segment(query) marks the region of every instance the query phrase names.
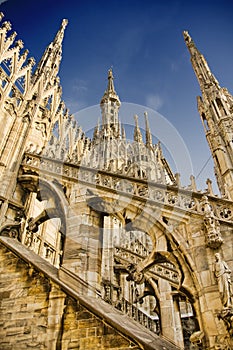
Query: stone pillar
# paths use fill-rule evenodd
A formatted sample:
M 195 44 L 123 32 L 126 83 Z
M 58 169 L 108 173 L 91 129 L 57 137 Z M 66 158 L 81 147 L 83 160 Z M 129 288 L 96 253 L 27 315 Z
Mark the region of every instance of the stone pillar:
M 46 336 L 47 342 L 47 349 L 54 350 L 56 350 L 57 342 L 59 342 L 59 339 L 58 339 L 61 328 L 61 324 L 62 320 L 63 312 L 65 305 L 65 300 L 66 296 L 64 292 L 62 292 L 58 286 L 52 282 L 50 282 L 51 286 L 51 289 L 49 295 L 48 319 L 47 334 L 47 338 Z
M 113 281 L 114 277 L 113 269 L 114 267 L 114 248 L 116 241 L 120 239 L 119 237 L 121 228 L 121 224 L 119 220 L 118 220 L 112 216 L 104 216 L 103 221 L 103 233 L 102 250 L 101 255 L 102 253 L 102 275 L 106 280 Z
M 179 307 L 178 300 L 173 300 L 172 289 L 170 283 L 166 280 L 160 278 L 158 282 L 159 291 L 160 297 L 160 315 L 161 321 L 160 319 L 161 325 L 162 335 L 167 338 L 173 342 L 182 349 L 184 346 L 182 327 Z M 157 250 L 167 251 L 167 244 L 165 236 L 161 235 L 158 239 L 157 244 Z
M 72 275 L 77 277 L 84 281 L 83 286 L 87 294 L 87 287 L 89 295 L 95 293 L 95 289 L 100 289 L 101 260 L 102 258 L 102 217 L 101 213 L 93 210 L 87 203 L 85 199 L 86 189 L 85 187 L 82 194 L 80 187 L 77 191 L 77 195 L 75 199 L 75 203 L 70 204 L 69 212 L 67 218 L 67 230 L 64 247 L 64 251 L 62 267 L 63 271 L 68 270 Z M 78 287 L 80 293 L 80 284 Z M 61 278 L 61 272 L 59 272 Z
M 170 340 L 183 349 L 184 344 L 183 339 L 183 335 L 181 321 L 178 302 L 173 300 L 172 292 L 171 287 L 168 281 L 161 279 L 159 281 L 160 303 L 160 311 L 161 321 L 162 335 Z

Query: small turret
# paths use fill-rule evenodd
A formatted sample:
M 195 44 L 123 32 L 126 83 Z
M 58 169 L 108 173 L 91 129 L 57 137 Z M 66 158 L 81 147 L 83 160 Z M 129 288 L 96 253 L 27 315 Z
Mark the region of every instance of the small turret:
M 138 120 L 138 116 L 136 115 L 134 115 L 135 124 L 134 135 L 134 141 L 138 142 L 139 143 L 143 143 L 142 135 L 139 127 Z
M 146 135 L 146 146 L 149 148 L 153 147 L 152 146 L 152 137 L 149 124 L 148 115 L 146 111 L 144 114 L 145 119 Z
M 119 119 L 118 115 L 120 106 L 121 104 L 120 100 L 115 90 L 113 80 L 114 79 L 112 69 L 109 69 L 108 74 L 108 85 L 106 90 L 101 100 L 100 105 L 102 113 L 102 137 L 107 138 L 119 138 L 121 133 Z

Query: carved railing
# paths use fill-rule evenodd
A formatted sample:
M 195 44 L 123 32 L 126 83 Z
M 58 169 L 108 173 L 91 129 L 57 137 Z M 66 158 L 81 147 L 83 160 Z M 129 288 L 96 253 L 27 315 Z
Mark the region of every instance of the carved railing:
M 140 231 L 138 237 L 138 231 L 131 231 L 133 230 L 127 231 L 124 230 L 120 232 L 120 247 L 126 249 L 127 249 L 143 257 L 144 257 L 148 256 L 151 250 L 152 246 L 151 241 L 150 244 L 148 240 L 146 243 L 147 238 L 144 232 L 143 233 L 143 237 L 139 238 L 142 232 Z
M 128 301 L 126 299 L 122 298 L 122 300 L 117 305 L 117 309 L 118 309 L 145 327 L 149 329 L 155 333 L 159 335 L 160 334 L 160 330 L 159 319 L 157 318 L 153 318 L 145 313 L 136 306 L 132 304 Z
M 60 261 L 62 256 L 62 250 L 53 246 L 48 242 L 44 241 L 41 236 L 37 233 L 33 233 L 32 231 L 26 230 L 25 237 L 23 243 L 25 245 L 30 249 L 39 254 L 39 250 L 43 250 L 42 251 L 40 255 L 52 264 L 52 265 L 59 266 Z
M 102 283 L 104 288 L 104 293 L 101 297 L 103 300 L 131 318 L 138 322 L 145 327 L 149 329 L 155 333 L 159 335 L 160 333 L 160 325 L 159 318 L 157 314 L 151 315 L 140 309 L 137 302 L 133 303 L 130 302 L 122 296 L 118 295 L 117 299 L 113 297 L 112 291 L 117 289 L 118 291 L 121 290 L 120 286 L 113 285 L 110 281 L 106 281 Z
M 127 197 L 132 197 L 140 201 L 151 203 L 156 202 L 157 206 L 169 208 L 173 210 L 177 210 L 193 212 L 203 214 L 204 210 L 202 202 L 205 193 L 194 192 L 175 186 L 170 186 L 133 178 L 122 175 L 116 173 L 112 173 L 96 169 L 65 163 L 45 157 L 42 158 L 38 155 L 26 153 L 22 165 L 25 172 L 30 171 L 35 171 L 41 176 L 48 174 L 55 178 L 77 182 L 88 185 L 88 187 L 106 190 Z M 233 217 L 233 203 L 229 200 L 220 198 L 216 196 L 208 196 L 209 205 L 217 218 L 221 221 L 230 222 Z

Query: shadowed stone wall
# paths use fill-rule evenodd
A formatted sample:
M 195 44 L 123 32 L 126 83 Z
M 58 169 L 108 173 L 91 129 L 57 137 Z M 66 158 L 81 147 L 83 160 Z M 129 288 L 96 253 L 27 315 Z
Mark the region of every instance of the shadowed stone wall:
M 42 273 L 38 272 L 3 246 L 1 244 L 0 249 L 0 317 L 1 321 L 0 334 L 0 346 L 1 350 L 46 349 L 53 350 L 84 349 L 90 349 L 94 350 L 99 349 L 141 349 L 134 343 L 120 334 L 86 309 L 76 300 L 65 293 L 58 286 Z

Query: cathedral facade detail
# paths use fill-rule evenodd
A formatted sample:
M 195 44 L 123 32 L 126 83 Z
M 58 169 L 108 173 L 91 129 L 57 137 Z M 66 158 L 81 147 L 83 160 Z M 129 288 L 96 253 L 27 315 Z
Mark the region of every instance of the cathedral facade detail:
M 87 136 L 62 99 L 62 89 L 58 75 L 62 54 L 62 44 L 68 20 L 63 20 L 54 40 L 49 44 L 38 65 L 24 48 L 23 40 L 17 40 L 9 22 L 4 21 L 1 12 L 0 45 L 0 263 L 1 268 L 0 285 L 0 345 L 1 349 L 91 349 L 188 349 L 229 350 L 233 348 L 233 295 L 232 287 L 233 253 L 233 124 L 233 97 L 226 88 L 221 87 L 211 71 L 204 57 L 196 47 L 188 32 L 184 32 L 184 38 L 191 57 L 191 63 L 199 83 L 202 96 L 197 99 L 198 109 L 213 159 L 220 196 L 214 195 L 209 179 L 207 190 L 198 192 L 193 175 L 188 186 L 182 186 L 178 174 L 174 174 L 165 156 L 160 142 L 154 143 L 147 112 L 144 113 L 145 133 L 139 126 L 137 115 L 132 116 L 135 123 L 132 141 L 126 138 L 127 133 L 119 117 L 121 102 L 114 85 L 113 71 L 109 68 L 107 85 L 100 102 L 101 122 L 97 122 L 92 136 Z

